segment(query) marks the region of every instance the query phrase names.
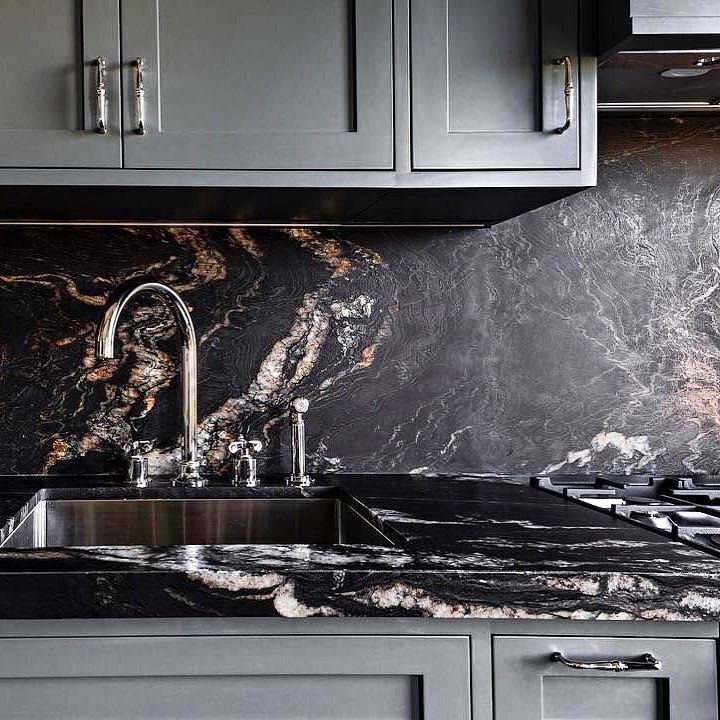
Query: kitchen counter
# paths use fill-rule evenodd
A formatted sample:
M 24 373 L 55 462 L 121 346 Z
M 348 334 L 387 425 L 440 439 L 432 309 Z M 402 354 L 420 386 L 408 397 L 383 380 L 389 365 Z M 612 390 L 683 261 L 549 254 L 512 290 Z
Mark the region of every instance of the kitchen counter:
M 354 546 L 250 545 L 0 550 L 0 618 L 180 617 L 199 616 L 312 617 L 399 617 L 573 619 L 702 621 L 720 618 L 720 558 L 530 487 L 522 480 L 461 476 L 334 476 L 319 477 L 316 485 L 336 485 L 363 504 L 398 542 L 396 547 Z M 199 490 L 131 490 L 112 479 L 72 480 L 48 477 L 4 479 L 9 488 L 0 492 L 0 538 L 6 537 L 10 522 L 32 509 L 35 493 L 42 488 L 92 488 L 95 497 L 231 497 L 241 491 L 223 485 Z M 258 495 L 278 493 L 278 488 L 264 487 L 241 492 Z

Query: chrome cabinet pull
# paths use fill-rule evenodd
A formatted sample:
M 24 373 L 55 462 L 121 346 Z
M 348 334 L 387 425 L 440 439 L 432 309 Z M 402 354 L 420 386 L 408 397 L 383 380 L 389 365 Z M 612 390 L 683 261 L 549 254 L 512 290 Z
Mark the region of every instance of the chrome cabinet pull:
M 573 75 L 572 60 L 568 55 L 558 58 L 554 62 L 555 65 L 564 65 L 565 72 L 564 89 L 565 117 L 565 124 L 555 129 L 555 133 L 562 134 L 569 129 L 573 121 L 575 90 L 573 79 Z
M 95 132 L 102 134 L 107 134 L 107 108 L 106 85 L 106 62 L 104 58 L 99 56 L 96 60 L 96 121 Z
M 136 125 L 134 132 L 140 135 L 146 134 L 144 111 L 145 99 L 145 90 L 143 74 L 143 58 L 137 57 L 135 61 L 135 103 Z
M 551 662 L 559 662 L 568 667 L 581 670 L 593 670 L 613 672 L 654 671 L 662 670 L 662 662 L 650 653 L 646 653 L 636 658 L 630 659 L 616 659 L 592 661 L 574 660 L 567 659 L 561 652 L 553 652 L 549 658 Z

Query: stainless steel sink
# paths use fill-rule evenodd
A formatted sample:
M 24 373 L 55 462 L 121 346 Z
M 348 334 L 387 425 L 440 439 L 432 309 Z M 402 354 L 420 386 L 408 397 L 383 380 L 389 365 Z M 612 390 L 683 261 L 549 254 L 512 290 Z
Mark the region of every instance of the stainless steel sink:
M 4 542 L 1 548 L 26 548 L 149 545 L 236 544 L 365 544 L 387 546 L 394 545 L 378 527 L 341 497 L 244 497 L 240 498 L 146 499 L 42 499 L 17 525 Z

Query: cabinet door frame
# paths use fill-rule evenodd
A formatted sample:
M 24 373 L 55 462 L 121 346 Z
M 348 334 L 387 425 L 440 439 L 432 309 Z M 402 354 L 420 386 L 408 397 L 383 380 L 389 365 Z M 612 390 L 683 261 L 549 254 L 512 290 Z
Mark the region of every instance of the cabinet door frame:
M 571 170 L 580 168 L 580 152 L 581 86 L 579 73 L 581 60 L 580 4 L 578 0 L 537 0 L 539 29 L 539 107 L 538 128 L 535 132 L 450 132 L 448 65 L 449 0 L 411 0 L 411 105 L 413 170 Z M 573 123 L 562 135 L 555 131 L 565 123 L 565 82 L 564 67 L 553 62 L 567 55 L 571 58 L 574 89 Z
M 120 118 L 120 69 L 119 0 L 76 0 L 77 11 L 78 51 L 75 71 L 79 73 L 77 88 L 80 95 L 78 109 L 78 127 L 61 130 L 19 129 L 0 129 L 0 168 L 122 168 L 122 152 Z M 97 100 L 96 61 L 99 56 L 106 60 L 107 134 L 95 133 Z M 14 72 L 11 63 L 3 72 Z M 67 68 L 58 68 L 58 73 L 67 72 Z
M 391 170 L 394 166 L 393 91 L 393 0 L 354 0 L 354 53 L 355 119 L 354 128 L 346 132 L 319 131 L 315 132 L 232 132 L 169 132 L 162 127 L 161 112 L 159 25 L 159 0 L 122 0 L 124 88 L 125 167 L 134 169 L 267 170 Z M 134 64 L 136 56 L 144 59 L 145 115 L 146 135 L 137 135 L 134 131 L 137 122 L 134 105 Z M 196 78 L 187 80 L 189 94 Z
M 159 677 L 226 676 L 354 676 L 413 676 L 419 679 L 419 699 L 424 719 L 451 718 L 455 720 L 471 720 L 470 645 L 469 636 L 337 635 L 204 635 L 186 636 L 43 637 L 0 639 L 0 680 L 31 678 L 39 683 L 44 678 Z
M 602 678 L 606 680 L 634 678 L 648 678 L 666 682 L 668 693 L 660 693 L 659 717 L 671 720 L 683 720 L 691 717 L 695 720 L 717 720 L 717 685 L 715 665 L 716 642 L 708 639 L 636 638 L 618 637 L 608 638 L 578 636 L 562 637 L 522 636 L 493 636 L 493 682 L 495 702 L 495 717 L 499 720 L 508 720 L 521 717 L 527 720 L 543 720 L 543 679 L 551 677 Z M 550 655 L 558 650 L 570 659 L 631 658 L 650 652 L 662 661 L 662 670 L 620 673 L 592 670 L 578 670 L 550 660 Z M 712 708 L 712 714 L 694 714 L 697 707 Z M 710 661 L 705 665 L 701 664 L 703 656 Z

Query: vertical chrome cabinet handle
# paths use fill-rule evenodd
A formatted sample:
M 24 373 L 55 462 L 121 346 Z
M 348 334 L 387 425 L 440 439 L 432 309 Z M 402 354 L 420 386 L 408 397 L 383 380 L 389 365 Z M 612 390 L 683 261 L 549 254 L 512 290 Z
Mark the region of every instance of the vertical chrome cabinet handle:
M 563 65 L 565 70 L 564 81 L 565 124 L 555 129 L 555 133 L 562 134 L 570 128 L 573 120 L 575 92 L 575 88 L 573 80 L 573 73 L 572 60 L 568 55 L 558 58 L 554 62 L 555 65 Z
M 655 671 L 662 670 L 662 662 L 650 653 L 646 653 L 637 658 L 629 659 L 615 659 L 591 661 L 575 660 L 571 660 L 567 658 L 560 652 L 553 652 L 549 658 L 551 662 L 559 662 L 568 667 L 581 670 L 592 670 L 612 672 Z
M 143 136 L 146 132 L 144 112 L 145 98 L 145 90 L 143 74 L 143 67 L 144 65 L 142 57 L 137 57 L 135 61 L 135 103 L 136 125 L 134 132 Z
M 102 57 L 97 57 L 96 62 L 96 121 L 95 132 L 102 134 L 107 134 L 107 107 L 106 84 L 106 60 Z

